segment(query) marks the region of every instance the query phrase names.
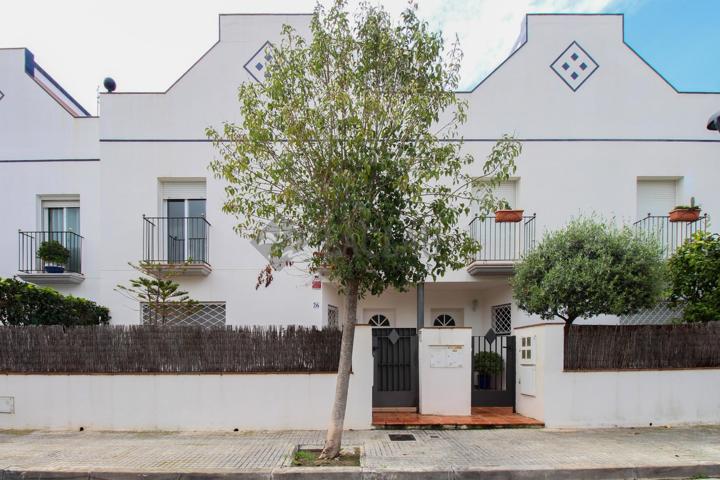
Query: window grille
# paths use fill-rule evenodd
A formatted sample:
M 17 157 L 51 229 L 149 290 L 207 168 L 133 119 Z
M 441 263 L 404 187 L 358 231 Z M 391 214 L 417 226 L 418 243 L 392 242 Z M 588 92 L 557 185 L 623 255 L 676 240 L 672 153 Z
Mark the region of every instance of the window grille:
M 648 325 L 665 324 L 669 323 L 674 319 L 682 317 L 682 309 L 671 309 L 668 304 L 664 302 L 660 302 L 652 308 L 644 310 L 634 314 L 622 316 L 619 317 L 619 323 L 622 325 Z
M 168 311 L 163 325 L 183 326 L 222 327 L 226 325 L 226 306 L 225 302 L 203 302 L 193 306 L 189 306 L 181 304 L 168 306 Z M 143 303 L 141 307 L 142 323 L 147 324 L 162 323 L 162 319 L 158 315 L 154 315 L 153 309 L 149 303 Z
M 501 335 L 509 335 L 511 332 L 511 304 L 495 305 L 491 307 L 492 321 L 492 327 L 496 334 Z
M 328 328 L 340 329 L 338 315 L 339 317 L 338 307 L 333 305 L 328 305 L 327 318 L 327 324 Z
M 455 320 L 451 315 L 445 314 L 440 314 L 435 318 L 433 322 L 433 326 L 438 327 L 452 327 L 456 326 Z
M 389 327 L 390 323 L 389 319 L 383 314 L 375 314 L 370 317 L 368 324 L 375 327 Z

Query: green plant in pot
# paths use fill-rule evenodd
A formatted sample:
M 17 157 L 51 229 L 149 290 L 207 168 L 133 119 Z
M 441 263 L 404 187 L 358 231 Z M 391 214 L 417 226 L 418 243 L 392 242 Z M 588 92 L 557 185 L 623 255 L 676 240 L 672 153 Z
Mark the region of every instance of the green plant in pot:
M 518 209 L 512 209 L 508 201 L 502 198 L 498 203 L 497 209 L 495 213 L 495 221 L 498 223 L 516 223 L 522 221 L 524 210 Z
M 474 370 L 478 376 L 478 387 L 481 389 L 489 389 L 490 387 L 492 376 L 502 372 L 503 366 L 503 357 L 497 353 L 488 351 L 482 351 L 475 354 L 474 359 Z
M 701 211 L 701 207 L 695 204 L 695 198 L 691 196 L 691 201 L 690 205 L 676 205 L 670 213 L 669 211 L 669 222 L 693 222 L 699 219 Z
M 65 271 L 65 267 L 70 257 L 70 251 L 58 241 L 54 240 L 49 240 L 41 243 L 39 249 L 38 247 L 37 256 L 44 262 L 44 271 L 47 273 L 62 273 Z

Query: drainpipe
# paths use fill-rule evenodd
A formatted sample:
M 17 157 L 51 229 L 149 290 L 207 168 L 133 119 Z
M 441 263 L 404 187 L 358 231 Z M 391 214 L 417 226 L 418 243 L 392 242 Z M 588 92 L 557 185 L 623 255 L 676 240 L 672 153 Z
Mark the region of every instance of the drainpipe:
M 417 327 L 418 333 L 420 333 L 420 329 L 424 328 L 424 283 L 418 283 L 416 289 L 417 287 Z

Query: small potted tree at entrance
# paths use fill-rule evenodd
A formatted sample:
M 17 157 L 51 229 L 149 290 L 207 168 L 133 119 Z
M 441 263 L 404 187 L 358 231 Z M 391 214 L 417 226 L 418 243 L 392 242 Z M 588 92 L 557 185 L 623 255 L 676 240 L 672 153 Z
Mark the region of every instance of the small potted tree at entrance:
M 497 353 L 489 351 L 482 351 L 475 354 L 474 359 L 474 369 L 477 374 L 477 386 L 481 389 L 489 389 L 491 385 L 492 376 L 501 373 L 503 366 L 503 358 Z
M 669 214 L 669 222 L 693 222 L 699 219 L 701 210 L 700 206 L 695 205 L 695 200 L 692 196 L 690 206 L 685 205 L 681 205 L 675 206 L 673 210 Z
M 524 210 L 515 209 L 511 209 L 509 203 L 505 200 L 501 200 L 498 205 L 498 208 L 495 213 L 495 221 L 498 223 L 516 223 L 522 221 Z
M 38 248 L 37 255 L 44 263 L 44 271 L 47 273 L 64 273 L 66 265 L 70 257 L 70 251 L 59 242 L 55 240 L 49 240 L 41 243 L 40 247 Z

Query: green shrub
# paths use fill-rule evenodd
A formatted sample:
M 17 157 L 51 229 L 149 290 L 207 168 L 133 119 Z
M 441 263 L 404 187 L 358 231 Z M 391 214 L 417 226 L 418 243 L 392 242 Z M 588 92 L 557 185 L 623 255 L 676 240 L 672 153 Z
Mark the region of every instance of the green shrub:
M 537 314 L 543 319 L 561 318 L 569 325 L 578 318 L 588 318 L 599 315 L 627 315 L 655 306 L 663 297 L 665 267 L 658 242 L 650 237 L 644 237 L 628 228 L 618 228 L 611 224 L 590 218 L 580 218 L 571 222 L 563 229 L 546 234 L 542 241 L 516 265 L 512 283 L 514 296 L 520 308 L 531 314 Z
M 487 351 L 482 351 L 475 354 L 474 359 L 474 370 L 482 375 L 491 375 L 500 373 L 503 368 L 503 359 L 498 353 Z
M 66 264 L 70 257 L 70 251 L 58 241 L 54 240 L 49 240 L 41 243 L 37 251 L 37 256 L 41 259 L 46 262 L 62 265 Z
M 676 251 L 669 261 L 669 275 L 670 285 L 669 300 L 671 306 L 683 308 L 683 322 L 703 322 L 720 320 L 720 235 L 702 232 L 697 232 Z
M 0 325 L 59 325 L 70 326 L 107 324 L 110 318 L 109 309 L 89 300 L 69 295 L 65 296 L 52 289 L 40 287 L 13 279 L 0 279 Z

